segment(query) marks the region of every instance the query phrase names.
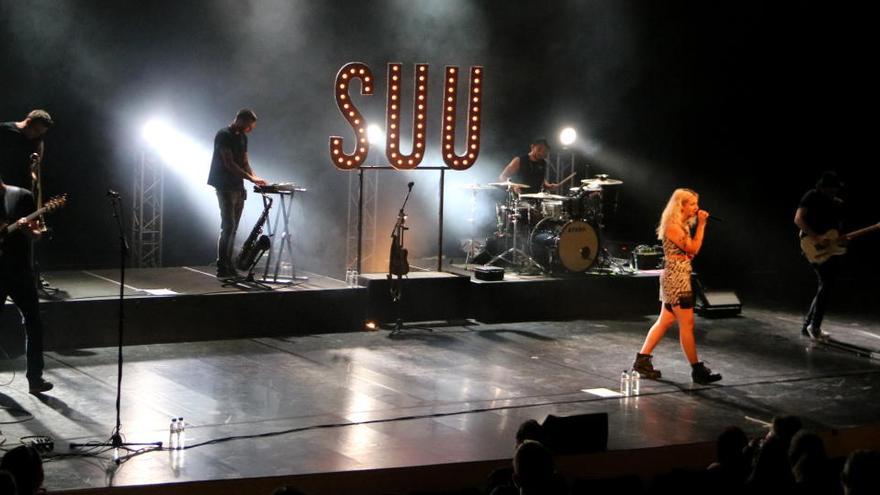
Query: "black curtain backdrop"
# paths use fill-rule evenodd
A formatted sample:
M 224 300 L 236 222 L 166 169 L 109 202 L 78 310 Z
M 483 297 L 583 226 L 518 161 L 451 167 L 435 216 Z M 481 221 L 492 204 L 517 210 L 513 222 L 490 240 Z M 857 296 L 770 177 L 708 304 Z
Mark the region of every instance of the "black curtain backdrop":
M 70 206 L 53 218 L 54 237 L 40 247 L 46 269 L 115 266 L 115 230 L 104 193 L 109 187 L 131 195 L 132 173 L 142 144 L 139 128 L 148 117 L 159 114 L 206 146 L 241 106 L 254 107 L 261 119 L 251 138 L 251 155 L 257 172 L 276 180 L 296 180 L 311 189 L 299 206 L 297 252 L 302 268 L 338 276 L 344 270 L 348 175 L 336 170 L 328 160 L 327 136 L 350 132 L 333 104 L 332 82 L 337 70 L 348 61 L 368 62 L 379 81 L 375 97 L 357 100 L 368 119 L 383 121 L 386 62 L 403 62 L 408 76 L 415 62 L 432 64 L 430 119 L 439 121 L 440 74 L 444 65 L 486 66 L 483 147 L 477 166 L 450 182 L 487 182 L 537 134 L 554 138 L 565 123 L 593 142 L 592 152 L 576 151 L 577 166 L 625 180 L 608 234 L 615 243 L 648 243 L 662 207 L 674 187 L 687 186 L 700 191 L 702 205 L 726 221 L 711 225 L 697 267 L 710 286 L 735 288 L 756 298 L 797 300 L 811 291 L 812 274 L 799 256 L 792 219 L 798 200 L 824 169 L 837 169 L 844 181 L 850 227 L 879 222 L 870 135 L 877 102 L 877 79 L 871 67 L 873 38 L 867 7 L 805 2 L 746 2 L 622 1 L 618 2 L 444 1 L 295 2 L 287 1 L 46 1 L 0 2 L 1 120 L 19 120 L 32 108 L 47 108 L 58 122 L 47 137 L 46 190 L 70 193 Z M 205 221 L 187 197 L 196 186 L 166 174 L 165 264 L 206 264 L 212 260 L 218 219 Z M 852 245 L 845 282 L 855 300 L 873 299 L 879 234 Z M 393 221 L 400 188 L 409 179 L 398 177 L 383 181 L 383 215 Z M 428 221 L 437 195 L 427 178 L 419 200 Z M 454 251 L 464 229 L 452 208 L 448 252 Z M 417 254 L 431 255 L 434 232 L 413 240 Z M 240 230 L 247 232 L 259 209 L 253 195 Z M 439 165 L 437 130 L 429 134 L 430 165 Z

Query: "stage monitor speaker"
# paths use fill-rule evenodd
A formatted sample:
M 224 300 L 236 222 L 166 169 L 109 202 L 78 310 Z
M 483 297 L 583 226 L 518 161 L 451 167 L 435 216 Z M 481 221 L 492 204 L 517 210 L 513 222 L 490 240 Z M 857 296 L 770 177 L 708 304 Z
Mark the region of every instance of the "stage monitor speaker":
M 592 413 L 565 417 L 552 415 L 547 416 L 542 425 L 547 446 L 554 454 L 566 455 L 605 451 L 607 447 L 608 435 L 608 413 Z
M 692 281 L 692 285 L 695 292 L 696 299 L 695 304 L 695 312 L 704 317 L 711 318 L 730 317 L 740 315 L 742 308 L 742 304 L 739 298 L 735 292 L 728 290 L 707 290 L 702 284 L 699 278 L 694 274 Z

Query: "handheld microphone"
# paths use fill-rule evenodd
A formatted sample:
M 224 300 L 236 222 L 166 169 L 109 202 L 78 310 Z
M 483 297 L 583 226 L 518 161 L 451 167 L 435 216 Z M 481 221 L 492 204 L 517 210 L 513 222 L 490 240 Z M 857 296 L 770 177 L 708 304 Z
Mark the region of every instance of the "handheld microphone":
M 414 186 L 414 182 L 409 182 L 408 185 L 409 190 L 411 190 L 413 187 Z
M 709 216 L 708 214 L 707 220 L 710 220 L 719 222 L 723 222 L 725 221 L 721 218 L 710 214 Z M 706 211 L 701 209 L 700 211 Z

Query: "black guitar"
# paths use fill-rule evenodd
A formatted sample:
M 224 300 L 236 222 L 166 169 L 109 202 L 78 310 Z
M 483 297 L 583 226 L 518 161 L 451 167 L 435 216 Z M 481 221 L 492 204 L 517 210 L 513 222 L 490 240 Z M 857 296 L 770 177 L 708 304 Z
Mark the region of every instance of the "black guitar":
M 54 197 L 44 204 L 45 205 L 34 212 L 23 218 L 25 224 L 29 223 L 45 214 L 53 211 L 64 206 L 67 200 L 67 194 Z M 20 228 L 21 224 L 17 221 L 9 224 L 0 223 L 0 255 L 3 255 L 3 245 L 6 238 Z

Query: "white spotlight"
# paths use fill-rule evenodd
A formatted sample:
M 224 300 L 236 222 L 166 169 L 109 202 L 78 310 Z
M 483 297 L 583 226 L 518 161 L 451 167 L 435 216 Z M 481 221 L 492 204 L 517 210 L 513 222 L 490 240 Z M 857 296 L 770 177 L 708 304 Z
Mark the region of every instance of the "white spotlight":
M 577 135 L 575 130 L 570 127 L 566 127 L 560 132 L 559 139 L 563 146 L 568 146 L 575 142 Z
M 163 121 L 156 119 L 152 119 L 144 124 L 142 128 L 142 136 L 146 142 L 152 146 L 157 147 L 169 140 L 169 137 L 173 135 L 173 132 L 169 126 Z
M 174 128 L 165 121 L 158 119 L 151 119 L 142 126 L 141 133 L 143 138 L 161 160 L 167 164 L 172 170 L 203 189 L 211 189 L 205 183 L 210 165 L 212 154 L 212 149 Z
M 375 145 L 384 145 L 385 141 L 385 134 L 378 125 L 374 124 L 369 124 L 367 128 L 367 134 L 370 144 Z

